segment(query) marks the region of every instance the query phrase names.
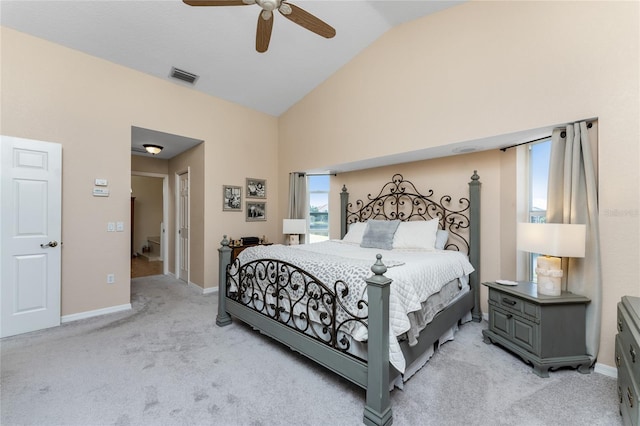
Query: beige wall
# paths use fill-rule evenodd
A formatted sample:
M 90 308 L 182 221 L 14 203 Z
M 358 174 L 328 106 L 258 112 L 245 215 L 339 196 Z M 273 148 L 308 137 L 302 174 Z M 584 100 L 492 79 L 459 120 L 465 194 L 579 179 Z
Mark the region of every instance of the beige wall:
M 400 26 L 386 34 L 283 115 L 280 119 L 281 208 L 286 207 L 285 173 L 440 146 L 597 117 L 599 138 L 599 191 L 603 276 L 603 305 L 600 362 L 613 367 L 616 305 L 622 295 L 640 295 L 639 272 L 639 181 L 640 99 L 638 2 L 497 2 L 473 1 Z M 513 272 L 516 206 L 515 150 L 488 164 L 493 170 L 485 170 L 478 166 L 464 167 L 465 178 L 469 169 L 478 168 L 483 180 L 483 281 Z M 489 199 L 485 194 L 493 192 L 501 197 Z
M 152 77 L 64 47 L 2 27 L 1 32 L 1 133 L 6 135 L 61 143 L 63 152 L 62 295 L 62 314 L 67 315 L 127 304 L 130 300 L 130 241 L 131 125 L 203 140 L 201 167 L 193 173 L 200 180 L 196 198 L 192 197 L 200 224 L 198 238 L 192 238 L 192 262 L 200 262 L 200 271 L 194 268 L 192 280 L 204 288 L 217 287 L 217 248 L 223 234 L 249 232 L 274 238 L 279 215 L 277 203 L 270 204 L 270 221 L 247 225 L 242 214 L 221 212 L 222 184 L 244 185 L 244 177 L 263 177 L 275 185 L 277 181 L 277 119 L 195 91 L 183 86 Z M 91 197 L 94 178 L 109 179 L 110 198 Z M 125 232 L 106 233 L 108 221 L 124 221 L 127 225 Z M 106 284 L 107 273 L 115 273 L 116 283 Z M 101 247 L 98 252 L 90 247 Z
M 164 175 L 168 174 L 169 161 L 167 160 L 137 155 L 131 155 L 131 170 L 135 172 L 151 173 Z

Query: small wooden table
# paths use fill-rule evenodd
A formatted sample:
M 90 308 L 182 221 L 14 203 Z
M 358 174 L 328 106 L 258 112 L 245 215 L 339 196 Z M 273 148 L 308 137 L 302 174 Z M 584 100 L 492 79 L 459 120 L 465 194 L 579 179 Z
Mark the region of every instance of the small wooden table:
M 252 244 L 244 244 L 232 246 L 230 244 L 231 252 L 231 263 L 233 263 L 237 256 L 246 248 L 261 245 L 271 245 L 274 243 L 256 243 Z

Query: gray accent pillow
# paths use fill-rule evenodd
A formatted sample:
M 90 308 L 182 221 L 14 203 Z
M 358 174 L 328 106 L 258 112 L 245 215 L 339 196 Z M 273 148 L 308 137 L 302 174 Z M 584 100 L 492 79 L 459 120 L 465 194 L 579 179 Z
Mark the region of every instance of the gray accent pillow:
M 448 240 L 449 234 L 449 232 L 445 230 L 439 230 L 441 229 L 437 230 L 436 235 L 435 248 L 439 250 L 443 250 Z
M 393 246 L 393 238 L 400 222 L 399 220 L 393 220 L 389 221 L 381 220 L 369 220 L 362 239 L 360 246 L 364 248 L 377 248 L 387 250 L 391 250 Z

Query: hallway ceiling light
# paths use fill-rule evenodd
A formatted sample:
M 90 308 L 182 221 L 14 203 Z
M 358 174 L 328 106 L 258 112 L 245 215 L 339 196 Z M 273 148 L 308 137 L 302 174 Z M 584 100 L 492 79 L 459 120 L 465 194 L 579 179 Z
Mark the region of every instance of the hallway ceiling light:
M 155 155 L 161 152 L 163 148 L 162 146 L 151 144 L 143 144 L 143 146 L 149 154 Z

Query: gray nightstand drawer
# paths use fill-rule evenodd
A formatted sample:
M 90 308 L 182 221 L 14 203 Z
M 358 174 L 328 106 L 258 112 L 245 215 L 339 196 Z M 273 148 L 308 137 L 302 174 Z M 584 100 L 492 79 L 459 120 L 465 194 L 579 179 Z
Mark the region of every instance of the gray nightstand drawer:
M 539 306 L 522 299 L 498 291 L 490 288 L 489 293 L 489 301 L 502 308 L 517 314 L 525 315 L 534 320 L 540 319 L 540 310 Z

